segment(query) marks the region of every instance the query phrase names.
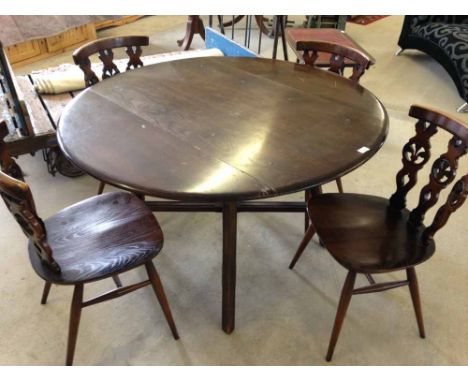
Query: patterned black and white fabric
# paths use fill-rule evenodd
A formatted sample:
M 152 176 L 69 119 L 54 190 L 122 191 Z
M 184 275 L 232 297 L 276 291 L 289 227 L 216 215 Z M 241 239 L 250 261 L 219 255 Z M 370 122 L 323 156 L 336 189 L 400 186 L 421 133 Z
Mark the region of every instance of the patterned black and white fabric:
M 411 33 L 414 35 L 429 41 L 435 44 L 440 48 L 448 55 L 455 66 L 464 89 L 464 98 L 468 100 L 468 17 L 464 16 L 416 16 L 412 19 L 411 26 Z
M 468 16 L 458 15 L 455 16 L 451 15 L 419 15 L 417 16 L 411 16 L 411 27 L 412 31 L 417 25 L 423 25 L 429 23 L 457 24 L 468 24 Z

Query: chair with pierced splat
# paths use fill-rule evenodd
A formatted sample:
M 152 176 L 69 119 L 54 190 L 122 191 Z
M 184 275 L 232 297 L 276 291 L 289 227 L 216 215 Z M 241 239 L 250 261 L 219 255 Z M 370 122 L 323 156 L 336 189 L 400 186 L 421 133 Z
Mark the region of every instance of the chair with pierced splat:
M 454 185 L 446 201 L 438 210 L 431 224 L 426 227 L 423 223 L 426 212 L 438 202 L 440 192 L 444 189 L 455 179 L 459 158 L 468 152 L 468 126 L 440 112 L 414 105 L 410 108 L 409 115 L 416 119 L 416 134 L 403 148 L 403 167 L 396 176 L 397 190 L 389 199 L 370 195 L 343 193 L 322 194 L 310 199 L 308 205 L 308 214 L 312 222 L 291 264 L 291 269 L 316 231 L 325 247 L 338 263 L 347 269 L 348 273 L 342 290 L 326 359 L 331 360 L 347 309 L 352 295 L 384 291 L 393 288 L 408 285 L 410 290 L 418 325 L 420 337 L 424 338 L 425 334 L 415 266 L 429 259 L 435 252 L 434 236 L 447 222 L 451 214 L 463 204 L 468 194 L 468 174 L 461 177 Z M 406 208 L 406 195 L 416 184 L 418 171 L 430 160 L 430 139 L 439 129 L 444 130 L 452 136 L 449 142 L 447 151 L 434 161 L 429 178 L 429 183 L 421 189 L 418 206 L 411 211 Z M 377 283 L 369 275 L 391 272 L 406 269 L 407 280 Z M 356 274 L 368 275 L 371 284 L 354 290 Z
M 331 28 L 318 29 L 312 28 L 288 28 L 286 32 L 287 41 L 298 57 L 298 61 L 310 66 L 326 68 L 330 71 L 344 77 L 346 68 L 350 68 L 352 72 L 349 78 L 353 83 L 358 83 L 360 79 L 371 65 L 375 64 L 375 59 L 362 48 L 343 31 Z M 336 182 L 339 192 L 343 192 L 343 187 L 341 178 L 337 178 Z M 306 200 L 310 197 L 310 193 L 306 193 Z
M 163 234 L 155 217 L 142 200 L 132 194 L 124 192 L 112 192 L 90 198 L 64 209 L 44 221 L 38 216 L 29 186 L 24 181 L 21 169 L 10 156 L 3 140 L 8 133 L 7 124 L 0 120 L 0 194 L 10 212 L 18 223 L 29 240 L 28 252 L 33 269 L 45 282 L 41 303 L 45 304 L 52 284 L 74 286 L 70 317 L 66 364 L 71 365 L 73 361 L 80 317 L 82 308 L 122 296 L 148 285 L 152 286 L 175 339 L 178 339 L 178 334 L 161 281 L 152 260 L 160 251 L 163 245 Z M 118 283 L 117 288 L 102 295 L 87 301 L 83 301 L 84 284 L 112 277 Z M 140 266 L 145 266 L 148 276 L 148 280 L 122 287 L 117 275 Z
M 74 63 L 80 67 L 84 74 L 84 79 L 86 87 L 91 86 L 99 82 L 99 78 L 92 69 L 91 62 L 89 57 L 95 54 L 99 54 L 99 59 L 103 62 L 102 79 L 110 78 L 115 75 L 120 74 L 120 70 L 114 62 L 114 56 L 113 49 L 120 48 L 124 48 L 129 58 L 126 68 L 126 71 L 144 66 L 141 60 L 142 46 L 149 46 L 149 36 L 119 36 L 100 39 L 88 43 L 80 47 L 73 52 L 73 57 Z M 101 180 L 98 190 L 98 195 L 102 193 L 106 183 Z

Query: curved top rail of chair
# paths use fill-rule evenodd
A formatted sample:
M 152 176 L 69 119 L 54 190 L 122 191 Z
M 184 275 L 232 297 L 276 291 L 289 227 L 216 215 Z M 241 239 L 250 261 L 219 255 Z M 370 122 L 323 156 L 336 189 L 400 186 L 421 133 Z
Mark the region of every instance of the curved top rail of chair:
M 149 46 L 149 37 L 141 35 L 133 35 L 131 36 L 121 36 L 104 38 L 93 41 L 86 44 L 80 47 L 74 51 L 72 55 L 75 63 L 78 65 L 81 60 L 85 58 L 102 50 L 110 49 L 129 46 Z
M 342 45 L 342 44 L 335 42 L 323 41 L 317 40 L 315 41 L 301 41 L 297 43 L 298 50 L 316 50 L 329 53 L 342 55 L 352 60 L 357 63 L 362 64 L 368 67 L 371 65 L 375 64 L 375 59 L 369 55 L 364 52 L 352 47 Z
M 468 125 L 465 123 L 441 111 L 431 108 L 420 105 L 412 105 L 409 111 L 409 116 L 419 119 L 421 119 L 439 126 L 447 131 L 463 140 L 466 147 L 468 147 Z

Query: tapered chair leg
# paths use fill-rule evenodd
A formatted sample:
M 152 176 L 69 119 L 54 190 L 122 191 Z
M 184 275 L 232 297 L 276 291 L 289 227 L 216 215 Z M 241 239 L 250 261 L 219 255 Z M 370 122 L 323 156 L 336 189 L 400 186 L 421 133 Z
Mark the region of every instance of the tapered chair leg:
M 298 260 L 302 254 L 304 250 L 312 238 L 315 233 L 315 229 L 313 225 L 311 224 L 310 224 L 298 248 L 294 257 L 289 266 L 289 269 L 293 269 L 293 268 Z
M 155 267 L 151 260 L 145 264 L 148 275 L 157 298 L 160 304 L 174 338 L 177 340 L 179 337 L 176 326 L 174 322 L 170 308 L 160 279 Z
M 114 280 L 115 285 L 119 288 L 123 287 L 122 286 L 122 283 L 118 275 L 113 275 L 115 276 L 112 276 L 113 281 Z
M 66 365 L 70 367 L 73 363 L 74 354 L 76 345 L 76 341 L 77 337 L 81 314 L 83 298 L 83 284 L 76 284 L 74 290 L 71 306 L 69 328 L 68 344 L 67 346 Z
M 425 338 L 425 332 L 421 304 L 420 300 L 418 284 L 415 268 L 411 267 L 406 270 L 409 283 L 409 287 L 414 308 L 420 335 L 421 338 Z
M 339 191 L 339 193 L 343 193 L 344 192 L 341 178 L 337 178 L 336 181 L 337 186 Z
M 47 303 L 47 299 L 51 288 L 51 283 L 46 281 L 44 287 L 42 296 L 41 300 L 41 304 L 45 304 Z
M 305 217 L 304 224 L 304 232 L 307 232 L 308 229 L 310 224 L 310 219 L 308 213 L 308 211 L 305 211 L 305 214 L 304 219 Z M 308 188 L 308 190 L 305 190 L 305 199 L 306 205 L 311 196 L 311 192 Z
M 105 185 L 105 183 L 104 182 L 100 182 L 98 189 L 97 195 L 101 195 L 103 192 Z
M 371 285 L 376 284 L 376 283 L 372 275 L 370 274 L 365 274 L 365 275 L 367 279 Z
M 327 362 L 331 361 L 337 340 L 340 333 L 343 322 L 351 299 L 355 282 L 356 277 L 356 273 L 352 271 L 349 271 L 342 289 L 340 300 L 336 315 L 333 329 L 326 358 Z

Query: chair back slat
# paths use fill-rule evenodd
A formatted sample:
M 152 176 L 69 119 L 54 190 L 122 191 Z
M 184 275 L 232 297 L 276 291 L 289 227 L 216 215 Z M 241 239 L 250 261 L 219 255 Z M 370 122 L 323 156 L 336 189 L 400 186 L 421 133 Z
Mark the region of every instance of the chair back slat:
M 314 66 L 319 56 L 320 52 L 330 53 L 329 71 L 336 73 L 343 76 L 346 65 L 346 59 L 352 62 L 352 75 L 348 78 L 355 83 L 358 83 L 362 76 L 372 63 L 372 59 L 365 54 L 353 48 L 334 43 L 322 41 L 308 41 L 308 49 L 303 51 L 303 58 L 306 65 Z
M 112 48 L 126 48 L 126 52 L 129 58 L 126 68 L 126 70 L 134 69 L 143 65 L 141 58 L 142 51 L 141 47 L 149 45 L 149 36 L 120 36 L 100 39 L 93 41 L 84 45 L 73 52 L 73 57 L 75 64 L 79 66 L 84 73 L 86 87 L 91 86 L 100 81 L 98 77 L 92 69 L 91 62 L 89 57 L 94 54 L 99 54 L 99 57 L 103 64 L 102 78 L 104 79 L 120 73 L 113 60 L 114 56 Z
M 53 271 L 59 273 L 60 268 L 53 258 L 52 251 L 47 241 L 47 234 L 45 226 L 42 220 L 37 214 L 32 194 L 28 185 L 24 181 L 23 174 L 20 167 L 10 156 L 4 143 L 4 139 L 8 133 L 7 127 L 5 121 L 0 121 L 0 157 L 1 161 L 0 182 L 0 194 L 6 205 L 9 211 L 18 223 L 27 237 L 32 240 L 35 250 L 41 261 Z
M 452 213 L 462 206 L 466 199 L 468 195 L 468 174 L 467 174 L 457 181 L 453 187 L 447 199 L 446 203 L 441 206 L 437 212 L 433 220 L 432 224 L 425 229 L 422 236 L 425 243 L 430 241 L 438 230 L 442 228 L 447 222 Z
M 429 183 L 421 188 L 418 205 L 410 212 L 408 222 L 411 227 L 416 228 L 420 227 L 423 223 L 426 212 L 438 202 L 440 192 L 453 182 L 456 176 L 459 158 L 466 154 L 468 147 L 468 127 L 463 123 L 452 118 L 441 112 L 425 108 L 421 106 L 413 105 L 410 109 L 409 115 L 418 119 L 416 123 L 416 133 L 403 148 L 403 167 L 396 175 L 397 191 L 390 197 L 390 207 L 397 210 L 405 209 L 407 193 L 416 185 L 418 171 L 430 160 L 430 138 L 441 128 L 452 135 L 448 145 L 448 150 L 435 160 L 432 166 L 429 177 Z M 466 188 L 467 180 L 466 175 L 456 183 L 446 203 L 439 209 L 433 222 L 424 234 L 424 240 L 431 239 L 435 233 L 446 223 L 449 217 L 456 209 L 460 207 L 466 197 Z
M 112 49 L 102 49 L 104 50 L 99 50 L 99 58 L 103 64 L 102 75 L 102 79 L 105 79 L 117 74 L 121 73 L 120 72 L 115 63 L 113 62 L 114 56 Z
M 129 60 L 127 64 L 126 70 L 134 69 L 140 67 L 144 65 L 141 59 L 142 51 L 141 46 L 139 45 L 131 45 L 127 47 L 125 51 L 129 57 Z
M 462 140 L 458 137 L 454 136 L 449 142 L 448 151 L 435 160 L 432 166 L 429 177 L 429 183 L 422 188 L 420 194 L 418 206 L 410 212 L 409 221 L 414 227 L 418 227 L 422 224 L 426 212 L 438 202 L 440 192 L 448 186 L 455 178 L 458 165 L 458 159 L 466 153 L 467 147 L 467 143 Z
M 402 154 L 402 158 L 403 168 L 398 172 L 396 177 L 397 189 L 390 199 L 390 206 L 397 210 L 401 210 L 406 207 L 406 197 L 408 193 L 417 183 L 417 174 L 429 160 L 431 156 L 431 151 L 430 138 L 437 133 L 437 125 L 428 123 L 420 119 L 416 124 L 416 135 L 411 138 L 403 147 Z

